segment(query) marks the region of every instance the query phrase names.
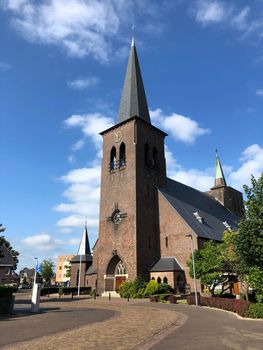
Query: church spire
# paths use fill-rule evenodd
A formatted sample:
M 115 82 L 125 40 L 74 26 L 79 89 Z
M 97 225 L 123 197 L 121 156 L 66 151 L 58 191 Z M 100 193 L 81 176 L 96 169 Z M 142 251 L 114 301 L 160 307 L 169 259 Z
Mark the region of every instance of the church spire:
M 128 62 L 124 84 L 121 99 L 118 117 L 118 124 L 134 116 L 137 116 L 151 124 L 150 117 L 147 102 L 145 94 L 143 82 L 142 78 L 136 49 L 135 45 L 134 34 L 132 38 L 130 53 Z
M 78 252 L 78 255 L 89 255 L 91 254 L 90 249 L 89 241 L 88 236 L 87 225 L 85 220 L 85 224 L 83 233 L 81 241 Z
M 216 149 L 216 166 L 215 183 L 215 187 L 223 187 L 227 186 L 226 182 L 222 168 L 219 157 L 218 152 Z

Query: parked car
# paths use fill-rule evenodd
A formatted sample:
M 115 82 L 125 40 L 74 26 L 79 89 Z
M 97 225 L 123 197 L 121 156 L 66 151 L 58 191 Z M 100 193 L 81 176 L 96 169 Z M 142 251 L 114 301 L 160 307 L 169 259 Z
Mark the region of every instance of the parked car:
M 31 285 L 27 284 L 20 284 L 18 287 L 19 291 L 21 289 L 30 289 L 33 287 Z

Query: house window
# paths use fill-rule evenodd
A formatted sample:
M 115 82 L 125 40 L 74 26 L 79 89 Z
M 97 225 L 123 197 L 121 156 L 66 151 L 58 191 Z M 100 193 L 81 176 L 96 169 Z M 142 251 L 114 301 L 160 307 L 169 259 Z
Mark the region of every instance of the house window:
M 164 283 L 168 284 L 168 280 L 167 277 L 164 277 L 163 282 Z
M 165 243 L 167 249 L 168 247 L 168 236 L 165 237 Z
M 161 278 L 159 276 L 157 279 L 157 283 L 160 284 L 161 282 Z

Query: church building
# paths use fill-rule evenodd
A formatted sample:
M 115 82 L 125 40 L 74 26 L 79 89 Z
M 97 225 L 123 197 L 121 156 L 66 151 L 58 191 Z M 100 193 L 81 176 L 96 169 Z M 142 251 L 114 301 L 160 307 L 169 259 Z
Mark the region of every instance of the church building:
M 117 121 L 114 126 L 101 132 L 103 140 L 103 154 L 101 168 L 101 178 L 99 234 L 91 256 L 86 228 L 84 232 L 82 248 L 72 262 L 71 286 L 78 285 L 80 279 L 81 286 L 89 286 L 97 289 L 98 294 L 118 293 L 119 287 L 125 280 L 132 280 L 141 275 L 147 282 L 151 279 L 170 284 L 176 292 L 182 293 L 193 291 L 193 281 L 190 277 L 186 261 L 190 258 L 192 244 L 195 249 L 200 249 L 205 241 L 210 240 L 221 241 L 224 230 L 236 228 L 238 218 L 243 215 L 242 195 L 239 191 L 227 186 L 218 155 L 216 155 L 216 175 L 214 187 L 204 193 L 167 177 L 164 143 L 167 134 L 151 124 L 147 102 L 135 44 L 133 38 L 131 47 Z

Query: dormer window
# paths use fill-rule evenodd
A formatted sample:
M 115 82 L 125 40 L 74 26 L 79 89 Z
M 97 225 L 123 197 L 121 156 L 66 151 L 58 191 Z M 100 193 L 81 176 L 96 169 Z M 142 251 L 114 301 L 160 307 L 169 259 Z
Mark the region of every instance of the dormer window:
M 227 223 L 229 222 L 226 221 L 222 222 L 224 226 L 225 226 L 228 231 L 231 231 L 232 229 L 232 227 Z
M 203 223 L 204 219 L 204 218 L 199 215 L 198 211 L 194 212 L 193 214 L 197 220 L 201 223 Z

